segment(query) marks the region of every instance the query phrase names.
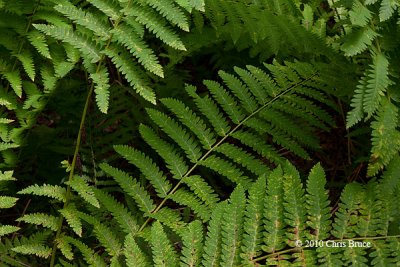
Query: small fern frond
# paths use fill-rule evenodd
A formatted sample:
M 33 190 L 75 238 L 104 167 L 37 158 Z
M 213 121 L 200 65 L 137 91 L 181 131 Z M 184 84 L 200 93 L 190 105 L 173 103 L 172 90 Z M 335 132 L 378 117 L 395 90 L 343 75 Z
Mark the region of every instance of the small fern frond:
M 76 207 L 73 203 L 71 203 L 67 205 L 67 206 L 60 210 L 60 212 L 67 222 L 68 224 L 71 228 L 77 235 L 81 237 L 82 235 L 82 224 L 80 219 L 78 215 L 78 211 Z
M 221 262 L 223 266 L 237 266 L 240 261 L 239 254 L 242 240 L 243 230 L 243 226 L 245 207 L 246 202 L 244 188 L 239 185 L 233 192 L 230 199 L 229 206 L 225 211 L 223 216 L 224 220 L 222 222 L 222 251 Z
M 154 187 L 159 197 L 163 198 L 167 196 L 172 187 L 170 183 L 166 179 L 166 178 L 154 162 L 150 158 L 146 156 L 141 152 L 131 148 L 127 146 L 114 146 L 114 150 L 122 156 L 132 164 L 136 165 L 141 171 L 145 177 Z
M 114 178 L 124 191 L 135 200 L 141 210 L 145 213 L 149 214 L 154 210 L 155 206 L 148 193 L 141 185 L 136 182 L 126 173 L 114 168 L 107 164 L 101 164 L 99 167 L 109 175 Z
M 372 132 L 372 136 L 371 161 L 368 167 L 368 175 L 373 176 L 377 174 L 383 167 L 387 165 L 394 156 L 397 155 L 400 148 L 400 133 L 397 129 L 399 121 L 398 116 L 398 108 L 394 104 L 383 98 L 380 106 L 377 113 L 376 120 L 371 123 Z
M 318 164 L 312 168 L 307 181 L 307 185 L 306 189 L 307 193 L 307 213 L 309 214 L 307 223 L 314 231 L 311 236 L 313 240 L 322 240 L 328 238 L 331 229 L 330 227 L 331 223 L 330 218 L 331 217 L 330 212 L 329 206 L 328 193 L 325 188 L 326 182 L 325 174 L 323 169 L 320 164 Z
M 58 230 L 57 229 L 58 222 L 58 218 L 54 216 L 45 214 L 43 213 L 34 213 L 30 214 L 27 214 L 17 219 L 17 221 L 20 221 L 28 223 L 37 225 L 41 225 L 54 231 Z
M 183 246 L 181 254 L 181 259 L 180 257 L 181 262 L 180 266 L 199 266 L 203 252 L 203 227 L 201 221 L 195 221 L 187 225 L 187 231 L 183 234 L 182 239 Z
M 373 41 L 379 34 L 377 33 L 368 26 L 362 28 L 353 30 L 352 34 L 347 35 L 341 48 L 345 53 L 346 56 L 353 56 L 359 54 L 367 49 L 367 47 L 371 45 Z
M 163 226 L 159 222 L 155 222 L 151 229 L 151 239 L 153 260 L 155 266 L 161 266 L 165 267 L 172 266 L 178 266 L 178 259 L 177 255 L 172 246 L 167 236 L 164 231 Z
M 375 111 L 378 107 L 382 97 L 384 94 L 387 88 L 391 83 L 388 76 L 388 72 L 389 62 L 385 56 L 381 53 L 374 55 L 373 62 L 369 71 L 368 77 L 371 79 L 367 79 L 367 83 L 365 91 L 364 100 L 364 105 L 363 107 L 369 118 Z
M 76 175 L 74 177 L 65 183 L 68 185 L 76 192 L 88 203 L 99 209 L 100 205 L 95 195 L 92 187 L 88 185 L 88 184 L 84 179 L 83 177 L 80 177 Z
M 66 189 L 63 187 L 55 185 L 47 185 L 45 184 L 41 186 L 37 185 L 33 185 L 26 188 L 18 192 L 18 194 L 29 194 L 41 196 L 46 196 L 52 198 L 53 198 L 59 201 L 64 202 L 66 201 Z
M 147 256 L 141 250 L 135 241 L 134 237 L 130 234 L 126 236 L 126 237 L 124 245 L 124 254 L 126 258 L 126 263 L 128 267 L 146 267 L 151 265 L 148 260 Z

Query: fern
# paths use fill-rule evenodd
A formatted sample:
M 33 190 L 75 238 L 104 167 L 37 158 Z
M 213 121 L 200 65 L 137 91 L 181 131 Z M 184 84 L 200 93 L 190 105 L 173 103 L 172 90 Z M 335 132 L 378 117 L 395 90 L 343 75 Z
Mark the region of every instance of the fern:
M 393 236 L 388 237 L 388 227 L 380 228 L 395 223 L 392 218 L 383 215 L 387 212 L 394 212 L 394 206 L 388 210 L 375 209 L 383 199 L 393 201 L 397 197 L 394 189 L 386 195 L 379 194 L 391 182 L 396 188 L 400 185 L 395 178 L 398 173 L 398 165 L 392 165 L 381 179 L 370 182 L 364 186 L 354 183 L 347 185 L 340 198 L 339 210 L 333 213 L 334 221 L 330 220 L 328 193 L 324 188 L 326 183 L 324 171 L 318 164 L 309 173 L 305 189 L 298 173 L 292 165 L 287 163 L 283 166 L 276 169 L 268 176 L 262 176 L 252 183 L 247 196 L 243 187 L 238 185 L 228 200 L 218 203 L 212 213 L 211 218 L 206 225 L 207 232 L 203 234 L 201 221 L 195 220 L 184 227 L 180 239 L 182 250 L 177 250 L 172 247 L 172 237 L 166 234 L 167 227 L 156 221 L 145 235 L 145 242 L 130 233 L 126 235 L 124 250 L 127 266 L 144 266 L 148 265 L 161 266 L 177 266 L 179 257 L 183 266 L 194 266 L 200 263 L 206 266 L 230 266 L 255 265 L 266 261 L 267 264 L 310 264 L 314 265 L 347 264 L 393 264 L 398 254 L 399 228 L 395 231 Z M 271 249 L 273 233 L 268 225 L 279 226 L 282 233 L 282 244 Z M 276 205 L 270 205 L 269 199 L 274 199 L 277 184 L 286 193 Z M 276 217 L 282 224 L 272 221 L 275 224 L 270 224 L 271 214 L 278 206 L 281 211 Z M 354 247 L 355 242 L 364 242 L 362 247 Z M 333 244 L 344 244 L 345 247 L 331 247 Z M 296 200 L 297 206 L 287 205 Z M 146 252 L 151 247 L 151 256 Z M 366 227 L 368 217 L 370 227 Z M 301 226 L 295 222 L 304 222 Z M 266 247 L 270 248 L 265 252 Z

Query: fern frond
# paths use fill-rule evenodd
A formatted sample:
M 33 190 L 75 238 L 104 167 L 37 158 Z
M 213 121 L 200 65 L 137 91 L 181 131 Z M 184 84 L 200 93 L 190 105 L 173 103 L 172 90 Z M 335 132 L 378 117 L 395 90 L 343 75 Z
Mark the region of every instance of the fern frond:
M 129 49 L 132 54 L 137 58 L 139 63 L 143 65 L 145 69 L 155 74 L 160 77 L 164 77 L 163 69 L 154 53 L 144 42 L 141 37 L 132 31 L 132 29 L 124 25 L 119 25 L 119 27 L 112 30 L 112 32 L 116 42 L 120 43 Z
M 117 256 L 121 254 L 122 250 L 122 245 L 111 229 L 111 228 L 102 223 L 96 218 L 93 216 L 80 212 L 79 211 L 79 216 L 80 218 L 93 226 L 93 231 L 94 235 L 110 256 Z
M 178 153 L 175 148 L 168 143 L 163 140 L 149 127 L 144 125 L 140 125 L 139 128 L 140 133 L 143 139 L 163 158 L 166 163 L 167 167 L 171 172 L 175 179 L 181 179 L 185 174 L 188 170 L 188 166 L 182 157 Z
M 182 240 L 183 244 L 183 248 L 181 253 L 182 255 L 180 259 L 181 261 L 181 266 L 198 266 L 200 263 L 203 250 L 202 243 L 203 245 L 203 232 L 202 225 L 200 221 L 195 221 L 187 225 L 187 231 L 183 235 Z
M 400 132 L 396 129 L 398 125 L 398 108 L 392 103 L 385 99 L 382 99 L 382 103 L 377 112 L 376 120 L 371 123 L 372 132 L 372 136 L 371 161 L 368 167 L 368 175 L 372 176 L 378 173 L 383 167 L 389 163 L 392 158 L 396 155 L 400 149 Z
M 146 109 L 151 119 L 160 126 L 162 130 L 176 142 L 184 151 L 187 156 L 192 162 L 196 162 L 200 159 L 201 155 L 200 151 L 199 146 L 192 136 L 188 133 L 174 120 L 163 113 L 153 109 Z
M 339 239 L 348 238 L 354 237 L 355 233 L 353 232 L 355 231 L 354 226 L 354 222 L 357 218 L 355 213 L 358 209 L 358 206 L 361 200 L 360 193 L 362 190 L 360 185 L 355 183 L 346 185 L 344 189 L 341 196 L 341 203 L 339 204 L 339 208 L 336 214 L 336 217 L 333 224 L 332 234 Z
M 118 223 L 121 228 L 126 234 L 133 233 L 137 231 L 139 227 L 135 217 L 123 206 L 123 204 L 115 200 L 112 196 L 101 190 L 96 189 L 95 194 L 100 203 L 110 212 Z
M 166 44 L 178 50 L 186 50 L 185 46 L 173 30 L 166 25 L 167 23 L 155 13 L 152 9 L 145 6 L 136 5 L 133 7 L 128 7 L 124 11 L 126 15 L 134 17 L 136 21 L 143 25 L 151 32 L 157 36 L 161 40 Z
M 331 225 L 329 203 L 327 191 L 325 188 L 326 182 L 325 174 L 323 169 L 320 164 L 313 167 L 309 175 L 307 182 L 307 188 L 306 186 L 307 193 L 306 197 L 308 218 L 307 219 L 307 224 L 314 230 L 312 236 L 313 240 L 322 240 L 328 238 L 330 234 L 329 233 L 331 229 L 330 226 Z
M 261 247 L 261 242 L 263 239 L 263 229 L 262 224 L 263 224 L 264 200 L 265 198 L 260 196 L 264 196 L 266 192 L 266 176 L 264 175 L 255 182 L 249 190 L 249 194 L 246 207 L 245 216 L 243 227 L 244 227 L 243 241 L 241 247 L 242 252 L 241 256 L 246 263 L 246 260 L 250 264 L 253 259 L 260 255 Z
M 230 204 L 224 213 L 224 219 L 222 222 L 222 247 L 221 264 L 224 266 L 236 266 L 240 261 L 239 257 L 239 253 L 242 241 L 243 229 L 242 230 L 244 218 L 243 217 L 245 210 L 245 204 L 246 202 L 244 188 L 240 185 L 232 192 L 230 200 Z
M 185 184 L 194 192 L 196 196 L 202 200 L 206 205 L 210 206 L 211 210 L 219 201 L 219 196 L 214 192 L 213 188 L 208 185 L 200 176 L 196 175 L 192 176 L 189 176 L 184 178 L 182 181 Z
M 305 205 L 306 201 L 302 185 L 299 174 L 295 168 L 291 165 L 287 164 L 284 169 L 283 181 L 284 197 L 284 203 L 283 203 L 285 211 L 284 212 L 286 218 L 285 223 L 290 227 L 286 233 L 286 236 L 289 238 L 288 243 L 290 246 L 294 246 L 293 241 L 298 240 L 303 240 L 305 236 L 306 220 L 306 214 Z
M 78 240 L 68 236 L 65 236 L 64 239 L 67 242 L 73 245 L 77 248 L 78 248 L 85 260 L 89 265 L 95 267 L 93 266 L 105 267 L 107 266 L 103 259 L 94 251 L 82 242 Z
M 135 241 L 134 237 L 130 234 L 128 234 L 125 239 L 124 248 L 124 254 L 126 258 L 126 263 L 128 267 L 145 267 L 150 266 L 150 264 L 147 256 L 141 250 Z
M 381 22 L 388 20 L 398 8 L 399 4 L 397 1 L 389 0 L 382 0 L 381 5 L 379 11 L 379 18 Z
M 22 254 L 29 255 L 35 255 L 39 257 L 46 258 L 48 258 L 51 254 L 52 251 L 50 247 L 44 245 L 36 244 L 28 244 L 26 245 L 22 245 L 12 248 L 12 251 Z
M 90 41 L 89 38 L 83 36 L 74 31 L 70 28 L 58 26 L 50 25 L 39 24 L 35 24 L 34 27 L 38 30 L 56 39 L 70 44 L 79 50 L 84 56 L 88 58 L 89 62 L 94 63 L 98 62 L 101 58 L 101 55 L 99 49 L 94 42 Z
M 165 98 L 160 101 L 175 114 L 183 124 L 193 132 L 199 140 L 205 149 L 209 149 L 213 146 L 216 141 L 215 137 L 211 131 L 207 127 L 203 120 L 200 118 L 181 102 L 178 100 L 170 98 Z
M 197 106 L 204 116 L 206 116 L 210 123 L 213 127 L 216 132 L 219 136 L 226 136 L 230 129 L 230 127 L 228 123 L 222 114 L 215 102 L 208 96 L 202 98 L 196 94 L 196 88 L 191 86 L 187 86 L 186 89 L 189 94 L 194 100 Z
M 80 219 L 78 215 L 78 211 L 76 207 L 73 203 L 71 203 L 67 205 L 67 206 L 60 210 L 60 212 L 67 222 L 68 224 L 77 235 L 81 237 L 82 235 L 82 224 Z
M 37 225 L 41 225 L 55 231 L 57 230 L 58 222 L 58 218 L 51 215 L 49 215 L 42 213 L 33 213 L 31 214 L 27 214 L 17 219 L 17 221 L 20 221 L 28 223 Z
M 165 198 L 172 187 L 171 184 L 167 181 L 165 176 L 153 161 L 142 153 L 127 146 L 114 146 L 115 151 L 118 153 L 131 163 L 137 166 L 154 187 L 159 196 Z
M 163 226 L 159 222 L 155 222 L 152 227 L 151 230 L 152 250 L 154 266 L 162 266 L 166 267 L 171 266 L 178 266 L 178 258 L 176 254 L 163 229 Z
M 363 109 L 364 102 L 367 83 L 367 78 L 364 76 L 365 77 L 361 78 L 356 90 L 355 89 L 355 94 L 352 99 L 350 104 L 353 109 L 347 113 L 347 128 L 349 128 L 353 126 L 359 122 L 363 118 L 364 112 L 364 107 Z
M 391 83 L 388 76 L 388 72 L 389 62 L 383 53 L 379 53 L 373 56 L 373 64 L 370 65 L 371 69 L 369 71 L 367 82 L 364 98 L 364 103 L 363 107 L 369 118 L 375 111 L 378 107 L 381 100 L 381 96 L 383 96 L 387 88 Z
M 9 234 L 13 233 L 19 230 L 21 228 L 16 226 L 10 225 L 1 225 L 0 228 L 0 237 L 2 237 Z
M 224 212 L 227 206 L 227 202 L 222 202 L 216 206 L 212 213 L 211 218 L 207 231 L 207 235 L 205 239 L 204 248 L 204 252 L 203 256 L 202 265 L 207 266 L 221 266 L 222 242 L 222 222 L 224 218 Z
M 116 181 L 126 193 L 132 197 L 137 203 L 140 209 L 145 213 L 150 213 L 154 210 L 155 206 L 153 202 L 147 192 L 143 187 L 136 182 L 126 173 L 114 168 L 107 164 L 100 164 L 100 168 L 116 180 Z
M 125 50 L 121 49 L 116 46 L 112 46 L 103 52 L 110 57 L 112 61 L 117 67 L 124 75 L 127 80 L 137 93 L 143 97 L 143 98 L 152 103 L 155 104 L 155 95 L 152 89 L 148 86 L 146 81 L 142 72 L 132 60 L 129 60 L 131 56 Z
M 67 2 L 58 4 L 53 8 L 73 21 L 77 24 L 82 26 L 95 33 L 103 39 L 101 40 L 108 40 L 110 37 L 110 28 L 106 25 L 100 20 L 89 12 L 84 11 Z
M 156 0 L 147 0 L 146 3 L 150 6 L 157 10 L 159 13 L 173 24 L 175 24 L 183 30 L 185 31 L 189 31 L 189 25 L 186 17 L 182 11 L 178 8 L 177 8 L 172 0 L 169 0 L 161 2 Z
M 38 185 L 33 185 L 26 188 L 18 192 L 18 194 L 31 194 L 41 196 L 45 196 L 64 202 L 66 201 L 66 191 L 63 187 L 55 185 L 47 185 L 45 184 L 40 186 Z
M 343 44 L 341 48 L 345 53 L 346 56 L 353 56 L 359 54 L 367 49 L 367 47 L 371 45 L 373 40 L 379 35 L 379 34 L 374 31 L 370 27 L 366 26 L 366 27 L 359 29 L 355 29 L 352 33 L 347 36 L 346 37 Z
M 80 177 L 76 175 L 74 177 L 65 183 L 68 185 L 75 191 L 87 202 L 95 207 L 99 208 L 101 206 L 100 205 L 97 199 L 91 186 L 90 187 L 86 181 L 85 181 L 83 177 Z
M 6 196 L 0 196 L 0 209 L 5 209 L 10 208 L 14 206 L 18 199 L 18 198 Z
M 362 27 L 366 26 L 372 17 L 372 13 L 371 12 L 368 8 L 358 1 L 355 1 L 353 4 L 352 10 L 349 12 L 350 20 L 353 25 L 356 25 Z

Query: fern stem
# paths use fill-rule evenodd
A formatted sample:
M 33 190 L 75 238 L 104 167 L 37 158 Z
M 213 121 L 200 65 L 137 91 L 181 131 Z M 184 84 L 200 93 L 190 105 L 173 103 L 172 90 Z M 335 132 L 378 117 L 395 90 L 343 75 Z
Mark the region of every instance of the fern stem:
M 269 101 L 260 107 L 241 121 L 220 140 L 207 151 L 195 164 L 191 167 L 174 187 L 161 202 L 152 212 L 153 214 L 158 212 L 163 206 L 170 196 L 174 194 L 178 190 L 180 185 L 183 183 L 183 179 L 187 177 L 195 170 L 199 163 L 203 161 L 217 148 L 229 137 L 235 132 L 248 120 L 257 114 L 265 108 L 276 101 L 278 99 L 292 90 L 301 84 L 313 78 L 318 73 L 314 73 L 314 74 L 307 78 L 290 86 L 286 89 L 274 97 Z M 137 232 L 138 233 L 144 230 L 147 224 L 150 222 L 151 218 L 149 217 L 141 226 Z
M 329 241 L 336 242 L 340 242 L 354 240 L 379 240 L 391 238 L 400 238 L 400 235 L 394 235 L 392 236 L 388 236 L 368 237 L 359 237 L 355 238 L 337 239 L 332 239 L 324 240 L 324 242 Z M 305 248 L 307 249 L 306 247 L 302 246 L 298 247 L 296 247 L 276 252 L 266 255 L 253 259 L 252 262 L 255 263 L 259 261 L 264 260 L 270 257 L 275 256 L 282 254 Z M 312 249 L 314 248 L 309 248 Z
M 72 162 L 71 165 L 71 169 L 69 175 L 68 181 L 72 180 L 72 178 L 74 174 L 77 158 L 79 152 L 81 141 L 84 126 L 87 112 L 94 89 L 94 84 L 92 83 L 90 87 L 82 114 L 79 131 L 78 134 L 76 141 L 75 149 Z M 65 217 L 61 216 L 59 218 L 55 240 L 57 240 L 61 234 L 62 226 L 64 218 Z M 53 267 L 55 262 L 55 256 L 56 252 L 57 244 L 58 243 L 54 242 L 51 256 L 50 267 Z M 69 204 L 69 200 L 71 192 L 71 188 L 68 184 L 67 189 L 66 196 L 64 204 L 64 209 Z M 98 68 L 98 70 L 101 64 L 99 63 Z

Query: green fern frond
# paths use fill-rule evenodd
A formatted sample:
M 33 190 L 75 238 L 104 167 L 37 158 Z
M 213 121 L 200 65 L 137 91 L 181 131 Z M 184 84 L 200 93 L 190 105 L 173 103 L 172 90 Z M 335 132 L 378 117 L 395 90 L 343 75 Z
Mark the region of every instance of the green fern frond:
M 359 29 L 355 29 L 352 33 L 347 36 L 346 37 L 343 44 L 341 48 L 345 53 L 346 56 L 353 56 L 359 54 L 367 49 L 367 47 L 371 45 L 373 40 L 378 36 L 380 35 L 377 33 L 368 26 L 365 27 Z
M 151 265 L 148 260 L 148 257 L 141 250 L 135 241 L 134 237 L 130 234 L 129 233 L 126 237 L 124 245 L 124 254 L 126 258 L 126 263 L 128 267 L 146 267 Z
M 46 196 L 52 198 L 53 198 L 59 201 L 64 202 L 66 201 L 66 189 L 60 186 L 54 185 L 47 185 L 45 184 L 41 186 L 37 185 L 33 185 L 26 188 L 18 192 L 18 194 L 29 194 L 41 196 Z
M 150 213 L 154 210 L 155 206 L 153 202 L 147 192 L 143 187 L 136 182 L 126 173 L 114 168 L 107 164 L 100 164 L 100 168 L 116 180 L 116 181 L 126 193 L 132 197 L 137 203 L 139 207 L 142 211 L 146 213 Z
M 183 236 L 182 239 L 183 246 L 181 254 L 182 254 L 181 259 L 181 266 L 198 266 L 200 263 L 203 250 L 202 243 L 203 245 L 203 232 L 202 225 L 200 221 L 195 221 L 187 225 L 187 230 Z
M 265 196 L 266 190 L 266 176 L 264 175 L 255 182 L 249 190 L 249 193 L 245 212 L 243 241 L 242 242 L 241 249 L 243 254 L 240 254 L 243 260 L 248 261 L 249 265 L 253 259 L 260 255 L 260 253 L 255 253 L 261 251 L 261 240 L 263 240 L 263 233 L 262 222 L 265 202 L 264 204 L 264 198 L 260 196 Z
M 159 222 L 155 222 L 151 228 L 152 252 L 153 256 L 154 266 L 162 266 L 166 267 L 171 266 L 178 266 L 178 258 L 174 250 L 163 229 L 163 226 Z
M 39 24 L 35 24 L 34 27 L 38 30 L 56 39 L 70 44 L 76 48 L 92 63 L 96 63 L 101 59 L 101 55 L 99 49 L 94 42 L 90 41 L 89 38 L 85 37 L 69 28 L 65 27 L 50 25 Z
M 113 146 L 117 153 L 118 153 L 131 163 L 137 166 L 154 187 L 160 198 L 161 197 L 165 198 L 172 187 L 170 183 L 166 179 L 166 178 L 154 162 L 149 158 L 139 151 L 133 149 L 127 146 Z
M 82 242 L 78 240 L 68 236 L 64 236 L 64 240 L 70 244 L 74 245 L 77 249 L 78 248 L 85 260 L 89 265 L 90 266 L 94 266 L 105 267 L 107 266 L 103 259 L 94 251 Z
M 372 17 L 372 13 L 371 12 L 368 8 L 358 1 L 355 1 L 353 4 L 352 10 L 349 12 L 350 20 L 353 25 L 356 25 L 362 27 L 366 26 Z
M 178 8 L 177 8 L 172 0 L 163 1 L 163 2 L 158 1 L 154 0 L 147 0 L 146 3 L 150 6 L 157 10 L 160 14 L 173 24 L 174 24 L 178 25 L 181 29 L 185 31 L 189 31 L 189 25 L 186 17 L 182 11 Z
M 95 207 L 99 208 L 101 206 L 100 205 L 97 199 L 91 186 L 90 187 L 86 181 L 85 181 L 83 177 L 76 176 L 74 176 L 74 177 L 65 183 L 68 185 L 76 192 L 87 202 Z
M 312 168 L 307 181 L 307 185 L 306 189 L 307 193 L 306 197 L 308 218 L 307 217 L 307 222 L 308 226 L 314 230 L 311 236 L 313 240 L 322 240 L 328 238 L 331 228 L 331 223 L 330 218 L 331 216 L 329 206 L 328 193 L 325 188 L 326 184 L 326 180 L 324 171 L 320 164 L 318 164 Z
M 58 218 L 55 217 L 51 215 L 49 215 L 42 213 L 33 213 L 31 214 L 27 214 L 17 219 L 17 221 L 21 221 L 27 223 L 38 225 L 41 225 L 54 231 L 58 230 L 57 229 L 58 222 Z
M 245 193 L 243 187 L 239 185 L 234 191 L 231 195 L 229 206 L 225 211 L 223 217 L 225 218 L 222 222 L 222 247 L 221 264 L 224 266 L 236 266 L 239 262 L 239 254 L 240 248 L 242 244 L 243 226 L 245 210 Z
M 18 198 L 6 196 L 0 196 L 0 209 L 5 209 L 10 208 L 14 206 L 18 199 Z
M 336 214 L 336 217 L 333 224 L 332 234 L 339 239 L 355 237 L 355 232 L 354 222 L 357 217 L 355 213 L 361 200 L 360 192 L 362 192 L 362 187 L 358 184 L 354 183 L 352 184 L 348 184 L 344 189 L 341 196 L 341 203 L 339 204 L 339 208 Z
M 106 25 L 99 19 L 90 13 L 86 12 L 81 9 L 75 7 L 74 5 L 67 2 L 58 4 L 53 8 L 61 13 L 77 24 L 82 26 L 93 32 L 94 32 L 102 38 L 102 40 L 108 40 L 110 37 L 110 28 Z
M 382 0 L 381 5 L 379 11 L 379 18 L 381 22 L 388 20 L 398 8 L 399 4 L 397 1 L 389 0 Z
M 144 42 L 142 39 L 142 37 L 133 32 L 130 28 L 124 25 L 119 25 L 118 28 L 113 29 L 112 34 L 115 41 L 128 48 L 130 51 L 138 60 L 144 67 L 147 70 L 163 78 L 164 76 L 163 70 L 154 53 Z
M 13 251 L 21 254 L 30 255 L 35 255 L 39 257 L 46 258 L 47 258 L 51 255 L 51 251 L 52 251 L 50 247 L 44 245 L 34 244 L 31 244 L 27 245 L 22 245 L 12 248 Z
M 367 78 L 364 76 L 365 77 L 361 78 L 356 90 L 355 89 L 355 94 L 352 99 L 350 104 L 353 109 L 348 112 L 347 117 L 347 128 L 349 128 L 361 121 L 364 116 L 364 102 L 367 83 Z
M 118 239 L 115 235 L 111 228 L 102 223 L 96 218 L 93 216 L 80 212 L 79 211 L 79 216 L 80 218 L 93 226 L 93 233 L 94 235 L 110 256 L 117 256 L 121 254 L 122 250 L 122 245 Z
M 76 207 L 73 203 L 71 203 L 67 205 L 67 206 L 60 210 L 60 212 L 67 222 L 68 224 L 71 228 L 78 236 L 82 236 L 82 224 L 80 219 L 78 215 L 78 211 Z
M 92 79 L 95 84 L 95 88 L 94 90 L 96 97 L 96 101 L 99 108 L 101 112 L 106 113 L 107 113 L 108 109 L 109 101 L 109 89 L 110 89 L 108 73 L 106 69 L 105 68 L 101 68 L 98 72 L 90 74 L 90 78 Z
M 291 165 L 287 164 L 284 169 L 283 181 L 284 197 L 284 213 L 286 218 L 285 222 L 291 229 L 285 233 L 288 238 L 288 242 L 290 246 L 294 246 L 293 241 L 296 240 L 302 240 L 305 238 L 306 218 L 306 214 L 305 205 L 306 201 L 299 174 L 295 168 Z
M 371 69 L 369 71 L 368 77 L 366 86 L 364 98 L 364 103 L 363 107 L 369 118 L 374 112 L 375 112 L 379 105 L 381 98 L 384 94 L 388 86 L 390 85 L 391 81 L 389 80 L 388 73 L 389 62 L 383 53 L 379 53 L 373 56 L 373 64 L 370 65 Z
M 15 232 L 19 230 L 21 228 L 16 226 L 10 225 L 1 225 L 0 228 L 0 237 L 2 237 Z
M 113 197 L 106 193 L 101 190 L 95 190 L 95 194 L 97 198 L 102 205 L 104 207 L 110 212 L 118 223 L 122 230 L 127 234 L 137 231 L 139 227 L 136 219 L 123 205 L 123 204 L 116 201 Z
M 170 27 L 166 26 L 167 23 L 150 8 L 145 6 L 135 5 L 132 7 L 127 7 L 124 11 L 126 15 L 134 17 L 136 21 L 143 25 L 158 38 L 171 47 L 176 49 L 185 51 L 187 49 L 177 35 Z
M 368 175 L 373 176 L 379 172 L 383 167 L 389 163 L 392 158 L 396 155 L 400 149 L 400 133 L 397 129 L 398 125 L 398 108 L 392 103 L 385 99 L 382 99 L 381 104 L 379 108 L 377 113 L 376 120 L 371 123 L 372 132 L 372 136 L 371 161 L 368 167 Z

